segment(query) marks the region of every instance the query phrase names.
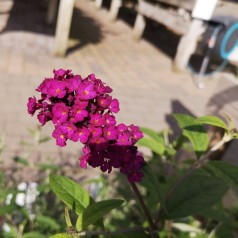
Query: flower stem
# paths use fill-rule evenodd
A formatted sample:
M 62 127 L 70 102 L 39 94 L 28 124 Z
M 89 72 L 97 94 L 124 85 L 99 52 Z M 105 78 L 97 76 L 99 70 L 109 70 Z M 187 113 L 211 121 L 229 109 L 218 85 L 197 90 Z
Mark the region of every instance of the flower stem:
M 151 236 L 154 237 L 155 237 L 155 234 L 153 234 L 153 231 L 158 230 L 158 229 L 155 223 L 154 223 L 150 213 L 145 203 L 144 202 L 143 198 L 136 184 L 134 183 L 130 183 L 133 191 L 134 191 L 135 194 L 143 211 L 145 216 L 148 221 L 150 228 L 151 232 L 152 230 Z M 159 238 L 159 234 L 157 232 L 157 237 Z

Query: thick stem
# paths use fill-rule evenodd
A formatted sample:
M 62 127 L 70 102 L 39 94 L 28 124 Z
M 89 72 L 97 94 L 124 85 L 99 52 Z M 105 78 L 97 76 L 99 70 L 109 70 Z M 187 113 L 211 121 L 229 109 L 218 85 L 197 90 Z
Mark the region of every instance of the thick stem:
M 145 216 L 148 221 L 150 228 L 152 232 L 151 234 L 153 238 L 154 237 L 155 237 L 153 233 L 153 231 L 157 230 L 157 227 L 155 223 L 154 223 L 150 213 L 145 203 L 144 202 L 143 198 L 136 184 L 134 183 L 130 183 L 133 190 L 138 200 L 143 211 Z M 159 238 L 159 234 L 157 232 L 157 237 Z

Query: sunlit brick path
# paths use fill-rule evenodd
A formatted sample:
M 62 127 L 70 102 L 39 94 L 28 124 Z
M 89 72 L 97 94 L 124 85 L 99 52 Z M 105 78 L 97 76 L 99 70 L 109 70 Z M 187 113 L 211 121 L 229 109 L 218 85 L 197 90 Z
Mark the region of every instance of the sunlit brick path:
M 184 112 L 188 111 L 193 114 L 199 116 L 212 112 L 218 113 L 222 110 L 226 111 L 227 106 L 233 105 L 232 114 L 237 116 L 237 89 L 230 89 L 231 85 L 230 80 L 217 77 L 207 81 L 205 89 L 201 90 L 196 87 L 190 74 L 178 74 L 171 71 L 171 60 L 156 47 L 146 40 L 142 40 L 137 43 L 132 40 L 132 28 L 121 19 L 114 23 L 108 22 L 108 12 L 105 8 L 97 10 L 93 1 L 81 0 L 76 1 L 76 8 L 74 14 L 73 28 L 67 58 L 58 58 L 54 56 L 54 27 L 46 26 L 45 21 L 46 8 L 39 1 L 25 0 L 15 1 L 10 12 L 8 11 L 11 1 L 0 2 L 0 27 L 0 98 L 1 102 L 0 125 L 0 132 L 5 134 L 7 145 L 5 154 L 19 153 L 20 149 L 19 142 L 23 139 L 30 141 L 26 128 L 34 128 L 37 124 L 36 118 L 31 118 L 26 111 L 27 98 L 34 94 L 34 90 L 44 77 L 50 77 L 53 70 L 61 67 L 71 69 L 75 72 L 85 76 L 93 72 L 100 78 L 110 85 L 114 90 L 114 96 L 120 100 L 121 110 L 118 116 L 118 121 L 130 124 L 132 123 L 152 128 L 159 131 L 168 127 L 173 121 L 169 115 L 172 112 Z M 56 147 L 53 140 L 37 148 L 41 153 L 49 155 L 64 152 L 76 154 L 79 149 L 79 145 L 75 146 L 71 144 L 68 148 L 60 149 Z M 48 125 L 43 131 L 45 135 L 50 135 L 53 125 Z M 156 33 L 154 41 L 160 42 L 160 34 Z M 223 91 L 225 96 L 221 98 L 219 92 Z

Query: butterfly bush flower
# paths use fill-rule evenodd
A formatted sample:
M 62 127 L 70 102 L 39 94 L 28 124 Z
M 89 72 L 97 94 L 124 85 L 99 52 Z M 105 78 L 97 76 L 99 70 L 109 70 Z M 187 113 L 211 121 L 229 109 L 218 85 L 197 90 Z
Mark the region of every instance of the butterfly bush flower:
M 42 126 L 49 121 L 52 121 L 54 128 L 52 135 L 55 139 L 58 146 L 66 146 L 68 140 L 84 144 L 82 151 L 82 155 L 79 159 L 80 167 L 85 168 L 89 165 L 95 168 L 98 167 L 104 172 L 110 173 L 113 168 L 119 169 L 121 173 L 125 174 L 130 182 L 140 182 L 143 176 L 142 168 L 145 164 L 144 158 L 138 151 L 135 145 L 137 141 L 143 137 L 143 135 L 138 126 L 133 125 L 117 124 L 115 114 L 120 112 L 119 101 L 108 94 L 112 93 L 112 89 L 99 79 L 96 78 L 94 74 L 90 74 L 87 78 L 83 78 L 79 75 L 75 75 L 69 70 L 60 69 L 53 71 L 54 75 L 52 78 L 46 78 L 35 90 L 41 94 L 39 100 L 34 97 L 30 97 L 27 104 L 28 112 L 32 117 L 38 111 L 37 117 Z

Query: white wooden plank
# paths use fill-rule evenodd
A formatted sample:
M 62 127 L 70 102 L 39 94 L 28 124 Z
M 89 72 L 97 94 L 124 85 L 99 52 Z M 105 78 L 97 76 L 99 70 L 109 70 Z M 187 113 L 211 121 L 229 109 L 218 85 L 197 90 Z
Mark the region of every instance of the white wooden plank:
M 182 18 L 166 9 L 163 9 L 158 6 L 152 4 L 148 2 L 142 1 L 139 2 L 138 11 L 139 13 L 162 24 L 174 32 L 180 35 L 181 35 L 185 34 L 188 30 L 190 25 L 190 22 L 186 21 Z
M 110 21 L 114 21 L 116 20 L 118 15 L 119 9 L 122 5 L 122 0 L 112 0 L 110 7 L 109 15 L 109 19 Z
M 133 33 L 133 38 L 137 41 L 142 37 L 144 30 L 146 26 L 146 22 L 144 16 L 138 13 L 136 19 L 134 26 Z
M 103 0 L 95 0 L 95 4 L 97 8 L 101 8 L 102 6 Z
M 177 71 L 185 71 L 189 60 L 192 54 L 195 50 L 197 45 L 197 43 L 199 36 L 203 33 L 205 29 L 203 21 L 198 19 L 194 19 L 189 30 L 181 39 L 177 48 L 177 50 L 175 58 L 173 64 L 173 69 Z
M 58 56 L 64 56 L 66 52 L 68 44 L 68 40 L 71 24 L 72 17 L 75 0 L 60 0 L 59 10 L 56 29 L 56 34 L 55 54 Z

